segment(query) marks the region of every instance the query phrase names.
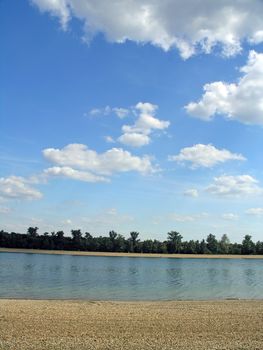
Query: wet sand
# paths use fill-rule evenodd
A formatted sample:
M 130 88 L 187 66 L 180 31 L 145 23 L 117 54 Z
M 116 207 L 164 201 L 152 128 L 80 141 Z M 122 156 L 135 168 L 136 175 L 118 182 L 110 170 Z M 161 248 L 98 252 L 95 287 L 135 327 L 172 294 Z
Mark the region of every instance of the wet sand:
M 187 350 L 263 350 L 263 301 L 190 301 L 146 302 L 108 302 L 72 301 L 0 300 L 0 350 L 34 350 L 59 349 L 67 350 L 71 349 L 82 350 L 92 349 L 97 350 L 113 349 L 124 350 L 170 350 L 174 349 Z
M 26 249 L 4 248 L 0 248 L 0 252 L 13 253 L 20 253 L 37 254 L 68 255 L 91 256 L 117 257 L 128 257 L 163 258 L 190 258 L 194 259 L 198 258 L 229 259 L 263 259 L 263 255 L 223 255 L 201 254 L 163 254 L 141 253 L 128 253 L 106 252 L 98 252 L 76 251 L 50 250 Z

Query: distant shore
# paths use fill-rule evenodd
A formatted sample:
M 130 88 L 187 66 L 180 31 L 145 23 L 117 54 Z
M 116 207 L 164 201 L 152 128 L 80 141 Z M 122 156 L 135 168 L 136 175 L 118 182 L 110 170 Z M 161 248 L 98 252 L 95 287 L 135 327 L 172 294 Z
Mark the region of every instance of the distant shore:
M 206 258 L 217 259 L 263 259 L 263 255 L 226 255 L 204 254 L 163 254 L 141 253 L 128 253 L 106 252 L 76 251 L 54 250 L 27 249 L 5 248 L 0 248 L 0 252 L 11 253 L 17 253 L 40 254 L 65 255 L 88 256 L 115 257 L 123 257 L 146 258 L 173 258 L 177 259 L 186 258 L 198 259 L 202 258 L 202 259 Z
M 263 301 L 179 301 L 157 302 L 110 302 L 76 301 L 12 300 L 0 300 L 0 350 L 62 350 L 103 350 L 107 349 L 116 350 L 177 350 L 214 350 L 218 349 L 231 350 L 255 350 L 262 349 L 263 339 L 262 331 L 263 327 Z

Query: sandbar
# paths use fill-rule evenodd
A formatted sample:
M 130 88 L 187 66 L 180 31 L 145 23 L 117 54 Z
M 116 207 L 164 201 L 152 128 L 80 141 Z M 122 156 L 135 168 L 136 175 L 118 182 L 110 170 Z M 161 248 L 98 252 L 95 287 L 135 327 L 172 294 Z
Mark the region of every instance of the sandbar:
M 107 252 L 78 251 L 53 250 L 28 249 L 6 248 L 0 248 L 0 252 L 9 253 L 15 253 L 38 254 L 66 255 L 87 256 L 91 256 L 114 257 L 123 257 L 146 258 L 172 258 L 179 259 L 183 258 L 200 259 L 200 258 L 205 259 L 205 258 L 210 259 L 263 259 L 263 255 L 234 255 L 226 254 L 222 255 L 216 254 L 168 254 L 136 253 L 129 253 Z

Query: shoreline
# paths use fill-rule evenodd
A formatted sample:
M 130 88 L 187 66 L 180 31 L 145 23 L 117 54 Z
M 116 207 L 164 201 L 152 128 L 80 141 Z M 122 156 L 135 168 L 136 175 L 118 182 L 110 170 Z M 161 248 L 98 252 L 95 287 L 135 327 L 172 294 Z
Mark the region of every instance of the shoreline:
M 11 350 L 15 349 L 24 350 L 103 350 L 107 349 L 138 350 L 187 350 L 191 349 L 200 350 L 257 350 L 262 348 L 263 338 L 262 330 L 263 326 L 263 301 L 237 301 L 158 301 L 132 302 L 63 300 L 59 301 L 49 300 L 16 300 L 0 299 L 0 350 Z
M 102 252 L 80 251 L 51 250 L 30 249 L 10 248 L 0 248 L 0 253 L 13 253 L 36 254 L 59 255 L 87 256 L 112 257 L 121 257 L 144 258 L 167 258 L 180 259 L 184 258 L 193 259 L 263 259 L 263 255 L 230 255 L 224 254 L 225 255 L 214 254 L 216 255 L 208 254 L 163 254 L 155 253 L 157 254 L 149 253 L 129 253 L 107 252 Z

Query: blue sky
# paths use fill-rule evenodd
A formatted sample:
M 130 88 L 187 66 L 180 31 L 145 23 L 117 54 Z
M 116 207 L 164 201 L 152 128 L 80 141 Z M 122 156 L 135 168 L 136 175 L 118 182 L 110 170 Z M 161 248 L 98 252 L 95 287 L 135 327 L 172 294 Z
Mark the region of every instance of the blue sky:
M 222 4 L 211 4 L 208 0 L 200 1 L 197 9 L 193 0 L 138 1 L 108 2 L 104 0 L 44 0 L 24 1 L 5 0 L 0 3 L 1 49 L 0 67 L 1 71 L 0 216 L 1 228 L 11 231 L 25 232 L 28 226 L 39 226 L 40 232 L 63 229 L 68 234 L 74 227 L 96 234 L 106 234 L 113 229 L 127 236 L 131 230 L 138 230 L 143 238 L 165 239 L 168 231 L 178 229 L 186 239 L 200 239 L 212 232 L 219 237 L 226 232 L 233 241 L 240 241 L 245 234 L 252 234 L 255 240 L 262 239 L 263 201 L 262 147 L 263 143 L 263 21 L 259 15 L 263 5 L 261 1 L 226 1 Z

